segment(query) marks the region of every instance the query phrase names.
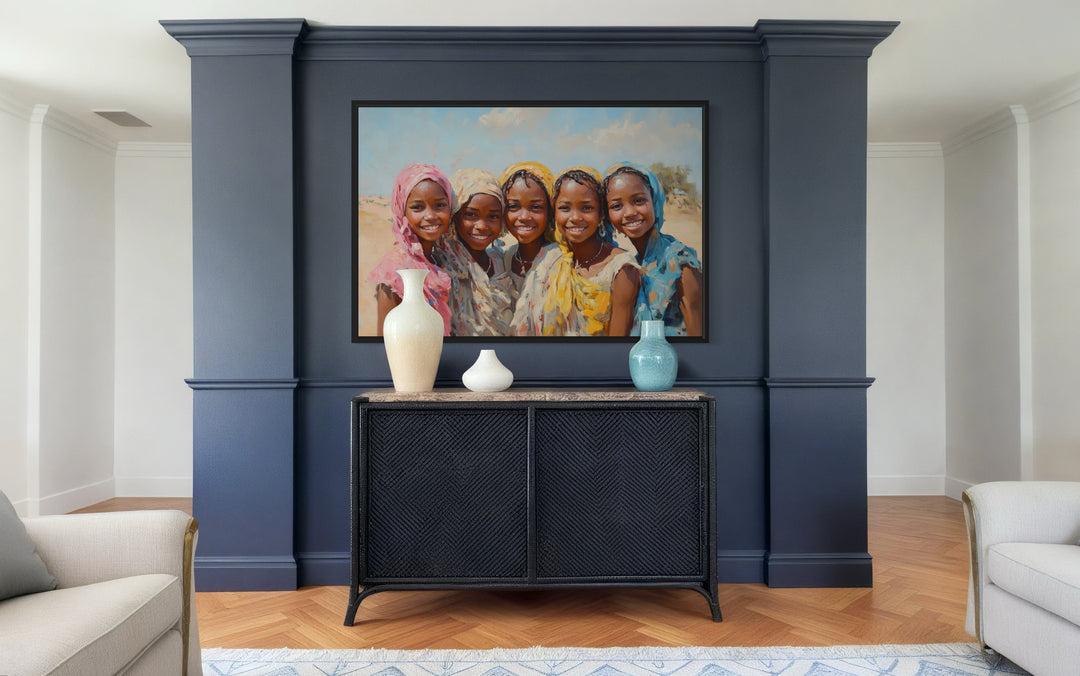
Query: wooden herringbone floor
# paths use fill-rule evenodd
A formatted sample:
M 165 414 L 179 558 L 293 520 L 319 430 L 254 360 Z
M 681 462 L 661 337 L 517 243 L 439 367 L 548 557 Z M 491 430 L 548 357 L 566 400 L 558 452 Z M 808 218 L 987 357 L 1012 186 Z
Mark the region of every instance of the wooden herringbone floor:
M 704 597 L 690 590 L 627 590 L 523 592 L 383 592 L 363 600 L 353 627 L 343 627 L 348 587 L 313 587 L 287 592 L 197 592 L 199 628 L 202 647 L 299 648 L 515 648 L 535 646 L 837 645 L 850 644 L 973 642 L 964 629 L 968 558 L 961 503 L 946 497 L 870 497 L 869 502 L 869 550 L 874 559 L 874 587 L 858 589 L 772 589 L 760 584 L 728 584 L 719 586 L 723 623 L 711 622 Z M 159 508 L 190 509 L 190 501 L 116 499 L 84 510 Z

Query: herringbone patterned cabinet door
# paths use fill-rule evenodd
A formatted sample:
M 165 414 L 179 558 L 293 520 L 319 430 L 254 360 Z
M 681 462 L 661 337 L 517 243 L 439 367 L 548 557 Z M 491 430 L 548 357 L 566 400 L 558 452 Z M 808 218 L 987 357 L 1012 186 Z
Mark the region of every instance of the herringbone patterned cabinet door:
M 527 507 L 528 485 L 527 423 L 525 411 L 417 410 L 385 410 L 371 412 L 367 456 L 362 458 L 368 473 L 367 565 L 370 578 L 474 578 L 527 576 Z
M 537 569 L 538 578 L 610 578 L 624 576 L 703 576 L 702 544 L 705 540 L 705 464 L 701 455 L 701 414 L 697 409 L 625 410 L 621 411 L 542 409 L 536 413 Z

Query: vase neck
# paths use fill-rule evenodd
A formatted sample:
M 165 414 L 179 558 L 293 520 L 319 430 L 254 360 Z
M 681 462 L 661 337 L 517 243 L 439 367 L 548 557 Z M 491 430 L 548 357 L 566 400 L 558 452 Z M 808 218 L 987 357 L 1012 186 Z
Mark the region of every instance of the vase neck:
M 640 332 L 641 338 L 665 338 L 665 323 L 661 320 L 646 320 L 641 322 Z
M 409 298 L 423 298 L 424 281 L 429 271 L 423 269 L 405 269 L 396 271 L 403 281 L 403 293 L 402 300 Z

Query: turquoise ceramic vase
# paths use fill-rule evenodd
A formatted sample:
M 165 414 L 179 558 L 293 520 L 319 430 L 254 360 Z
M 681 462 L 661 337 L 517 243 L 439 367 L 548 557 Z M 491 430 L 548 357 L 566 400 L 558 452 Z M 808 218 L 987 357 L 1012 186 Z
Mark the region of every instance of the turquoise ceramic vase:
M 631 377 L 636 389 L 643 391 L 663 391 L 671 389 L 675 382 L 678 368 L 678 358 L 674 349 L 666 340 L 664 321 L 658 320 L 644 320 L 640 326 L 640 339 L 632 348 L 629 355 L 629 366 Z

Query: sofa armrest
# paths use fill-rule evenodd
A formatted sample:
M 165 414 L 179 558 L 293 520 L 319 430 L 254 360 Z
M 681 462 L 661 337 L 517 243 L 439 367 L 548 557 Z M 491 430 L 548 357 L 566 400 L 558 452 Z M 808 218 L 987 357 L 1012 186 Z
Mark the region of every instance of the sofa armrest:
M 47 568 L 57 579 L 59 587 L 71 587 L 141 574 L 162 573 L 183 577 L 185 538 L 191 517 L 181 511 L 132 511 L 124 512 L 60 515 L 23 519 L 25 526 Z
M 970 549 L 970 570 L 966 625 L 966 630 L 984 644 L 982 637 L 982 591 L 988 581 L 985 563 L 989 547 L 1002 542 L 1021 542 L 1055 544 L 1078 544 L 1080 540 L 1080 482 L 1026 481 L 1003 481 L 978 484 L 967 489 L 962 495 Z
M 138 511 L 60 515 L 23 519 L 27 532 L 50 573 L 55 576 L 60 588 L 79 586 L 119 578 L 152 573 L 172 574 L 180 579 L 183 599 L 182 618 L 180 626 L 184 647 L 185 675 L 194 676 L 202 673 L 194 590 L 194 553 L 198 537 L 198 522 L 184 512 L 176 510 Z

